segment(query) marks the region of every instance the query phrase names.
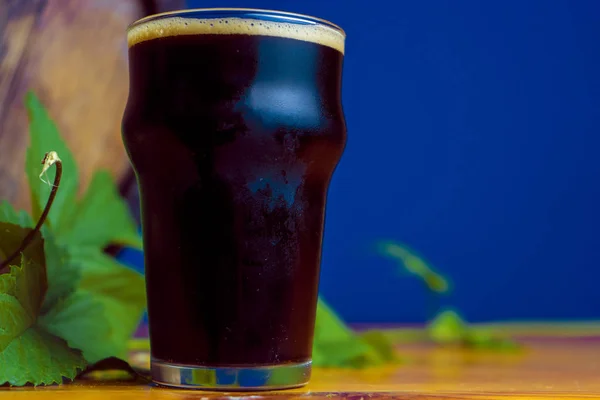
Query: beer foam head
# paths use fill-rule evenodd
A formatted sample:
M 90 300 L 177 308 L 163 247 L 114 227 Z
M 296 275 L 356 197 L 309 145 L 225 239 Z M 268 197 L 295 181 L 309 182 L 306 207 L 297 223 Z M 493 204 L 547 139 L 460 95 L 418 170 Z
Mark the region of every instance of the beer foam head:
M 283 22 L 268 21 L 246 18 L 226 18 L 204 19 L 177 17 L 168 17 L 159 19 L 139 22 L 131 27 L 128 32 L 128 43 L 129 47 L 145 41 L 166 37 L 184 35 L 216 34 L 227 35 L 247 35 L 279 37 L 300 40 L 315 43 L 333 48 L 344 54 L 345 35 L 338 30 L 323 24 L 309 24 L 305 25 Z

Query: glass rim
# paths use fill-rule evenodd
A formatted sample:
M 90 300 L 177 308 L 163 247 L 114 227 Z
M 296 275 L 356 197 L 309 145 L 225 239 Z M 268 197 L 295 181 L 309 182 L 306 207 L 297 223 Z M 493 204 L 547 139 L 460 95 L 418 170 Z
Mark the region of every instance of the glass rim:
M 150 15 L 139 19 L 130 24 L 127 28 L 127 33 L 133 28 L 144 24 L 145 23 L 171 17 L 184 17 L 189 14 L 232 13 L 228 16 L 219 16 L 222 18 L 233 17 L 244 17 L 249 18 L 253 15 L 259 17 L 272 17 L 282 19 L 277 22 L 297 23 L 307 23 L 322 26 L 333 30 L 340 34 L 345 40 L 346 36 L 345 31 L 339 25 L 324 19 L 304 14 L 284 11 L 254 8 L 193 8 L 164 12 Z

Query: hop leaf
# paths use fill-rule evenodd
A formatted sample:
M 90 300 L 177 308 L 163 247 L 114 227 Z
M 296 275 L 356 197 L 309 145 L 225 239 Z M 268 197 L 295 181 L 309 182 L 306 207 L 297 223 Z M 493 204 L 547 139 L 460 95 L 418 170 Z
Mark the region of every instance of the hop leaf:
M 425 284 L 430 291 L 441 293 L 447 293 L 450 289 L 449 281 L 442 275 L 436 271 L 407 247 L 391 242 L 384 242 L 379 245 L 381 253 L 398 261 L 405 271 L 420 278 Z
M 43 236 L 38 232 L 22 253 L 21 262 L 0 275 L 0 384 L 23 385 L 29 383 L 34 385 L 60 383 L 65 379 L 72 379 L 90 362 L 114 356 L 125 356 L 127 341 L 136 327 L 145 304 L 143 277 L 102 253 L 102 248 L 109 244 L 117 243 L 140 247 L 141 241 L 136 231 L 134 222 L 111 177 L 105 172 L 96 173 L 89 188 L 81 200 L 77 203 L 78 179 L 77 167 L 71 154 L 50 117 L 37 97 L 32 93 L 27 94 L 26 103 L 30 119 L 30 144 L 26 158 L 26 171 L 30 186 L 34 220 L 39 219 L 46 204 L 51 188 L 39 179 L 40 165 L 39 161 L 46 152 L 53 150 L 61 154 L 63 171 L 62 180 L 42 231 Z M 17 212 L 4 201 L 0 206 L 0 232 L 0 259 L 14 253 L 33 226 L 32 218 L 24 212 Z M 47 179 L 54 180 L 55 171 L 51 170 Z
M 10 266 L 10 272 L 0 275 L 0 384 L 23 385 L 29 383 L 36 385 L 62 382 L 63 378 L 73 379 L 77 373 L 85 367 L 86 363 L 78 350 L 71 349 L 64 340 L 48 332 L 38 324 L 38 318 L 47 287 L 45 260 L 41 235 L 36 234 L 33 241 L 24 251 L 19 265 Z M 31 230 L 3 221 L 0 225 L 0 249 L 5 255 L 14 250 Z
M 396 360 L 395 352 L 391 343 L 387 338 L 374 332 L 367 333 L 362 336 L 358 335 L 347 326 L 323 300 L 319 298 L 317 309 L 317 313 L 313 347 L 313 365 L 323 367 L 353 367 L 357 368 L 377 365 L 387 362 Z

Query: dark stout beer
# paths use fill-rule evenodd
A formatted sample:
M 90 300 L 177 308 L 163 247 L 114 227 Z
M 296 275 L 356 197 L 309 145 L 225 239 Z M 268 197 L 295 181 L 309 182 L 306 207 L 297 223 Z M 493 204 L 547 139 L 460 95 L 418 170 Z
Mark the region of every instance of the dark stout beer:
M 343 55 L 343 34 L 330 27 L 234 18 L 208 19 L 170 17 L 136 25 L 129 31 L 130 91 L 123 123 L 124 142 L 137 175 L 141 199 L 152 359 L 185 366 L 258 366 L 310 361 L 317 295 L 327 185 L 345 146 L 346 134 L 340 99 L 341 74 Z

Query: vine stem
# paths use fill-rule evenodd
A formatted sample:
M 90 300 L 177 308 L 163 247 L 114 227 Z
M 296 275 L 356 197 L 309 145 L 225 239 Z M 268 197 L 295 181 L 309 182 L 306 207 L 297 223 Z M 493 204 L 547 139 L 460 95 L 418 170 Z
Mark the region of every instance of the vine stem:
M 56 172 L 53 184 L 48 181 L 47 183 L 52 186 L 48 200 L 44 209 L 35 227 L 25 237 L 18 248 L 0 264 L 0 274 L 9 272 L 9 265 L 15 258 L 21 254 L 32 241 L 37 233 L 39 233 L 41 228 L 46 220 L 53 203 L 56 196 L 62 175 L 62 162 L 55 151 L 52 151 L 45 154 L 41 164 L 43 165 L 42 171 L 40 174 L 40 179 L 45 182 L 43 176 L 52 165 L 56 165 Z

